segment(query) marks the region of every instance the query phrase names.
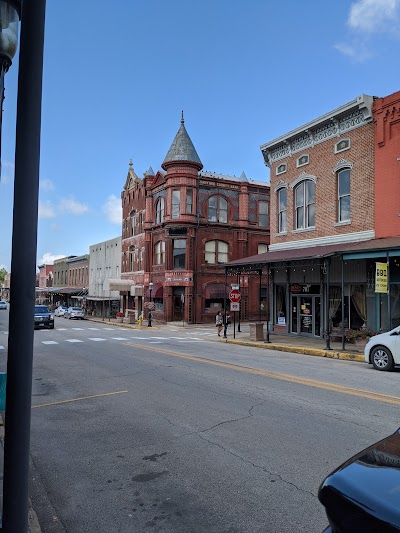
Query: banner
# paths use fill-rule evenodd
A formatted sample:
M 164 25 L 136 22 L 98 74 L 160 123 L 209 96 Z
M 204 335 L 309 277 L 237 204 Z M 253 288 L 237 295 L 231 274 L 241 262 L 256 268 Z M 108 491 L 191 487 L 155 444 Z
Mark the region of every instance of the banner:
M 388 293 L 388 267 L 387 263 L 380 263 L 376 262 L 375 289 L 375 293 Z

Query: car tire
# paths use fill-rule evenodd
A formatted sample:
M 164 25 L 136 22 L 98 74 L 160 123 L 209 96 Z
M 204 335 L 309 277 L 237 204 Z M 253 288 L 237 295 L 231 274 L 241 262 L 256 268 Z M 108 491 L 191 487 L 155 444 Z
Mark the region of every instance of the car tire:
M 377 346 L 372 349 L 371 354 L 371 362 L 375 369 L 381 371 L 391 371 L 394 366 L 394 362 L 393 357 L 390 350 L 384 346 Z
M 48 328 L 50 329 L 54 329 L 54 325 L 53 325 Z

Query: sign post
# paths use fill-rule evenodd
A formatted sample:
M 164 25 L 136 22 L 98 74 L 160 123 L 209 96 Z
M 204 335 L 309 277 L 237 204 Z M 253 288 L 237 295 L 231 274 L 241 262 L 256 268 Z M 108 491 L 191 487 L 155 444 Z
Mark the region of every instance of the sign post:
M 234 339 L 236 338 L 235 335 L 235 326 L 236 322 L 235 317 L 235 313 L 240 310 L 240 303 L 241 295 L 239 291 L 236 287 L 232 289 L 229 294 L 229 298 L 231 303 L 230 311 L 234 313 Z

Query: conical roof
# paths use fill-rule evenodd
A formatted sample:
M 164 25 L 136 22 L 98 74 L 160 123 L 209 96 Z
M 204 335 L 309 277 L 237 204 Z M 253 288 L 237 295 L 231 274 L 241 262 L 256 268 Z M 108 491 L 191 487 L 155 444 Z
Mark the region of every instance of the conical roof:
M 196 163 L 202 168 L 203 166 L 198 155 L 194 146 L 185 128 L 184 124 L 183 111 L 182 114 L 181 125 L 161 166 L 165 169 L 165 165 L 172 162 L 177 161 L 188 161 Z

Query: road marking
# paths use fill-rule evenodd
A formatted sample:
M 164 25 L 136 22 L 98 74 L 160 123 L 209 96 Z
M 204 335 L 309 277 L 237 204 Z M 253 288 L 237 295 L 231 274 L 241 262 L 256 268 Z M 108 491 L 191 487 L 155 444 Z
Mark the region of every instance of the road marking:
M 98 328 L 94 328 L 90 327 L 86 329 L 90 330 L 97 331 L 100 329 Z
M 146 337 L 142 337 L 136 336 L 138 337 L 130 337 L 133 339 L 145 340 L 148 338 Z
M 170 356 L 184 359 L 219 367 L 261 376 L 319 389 L 327 390 L 338 393 L 343 394 L 360 397 L 372 400 L 396 405 L 400 405 L 400 397 L 366 390 L 349 387 L 328 382 L 324 382 L 307 378 L 265 370 L 209 359 L 194 356 L 187 354 L 159 348 L 156 352 L 163 353 Z M 127 343 L 127 345 L 137 348 L 139 347 L 145 350 L 151 350 L 149 346 Z
M 75 327 L 71 328 L 71 329 L 79 331 L 83 331 L 85 329 L 83 328 L 78 327 Z
M 3 334 L 8 335 L 8 331 L 2 331 Z
M 83 342 L 82 340 L 74 339 L 66 339 L 66 342 L 76 343 Z
M 49 406 L 59 405 L 73 402 L 85 400 L 90 399 L 103 397 L 120 394 L 124 393 L 128 393 L 127 389 L 126 390 L 118 391 L 88 396 L 65 400 L 54 402 L 43 404 L 32 406 L 32 409 L 44 407 Z
M 116 338 L 112 338 L 112 340 L 116 340 L 121 341 L 128 340 L 127 338 L 117 337 Z
M 150 339 L 167 340 L 170 337 L 163 337 L 155 336 L 151 336 L 153 337 L 147 337 Z
M 57 328 L 59 327 L 55 328 L 59 331 L 65 331 L 68 329 L 66 328 Z
M 106 341 L 106 339 L 102 338 L 89 338 L 89 340 L 94 341 Z
M 50 345 L 55 344 L 59 344 L 58 342 L 54 341 L 42 341 L 43 344 Z
M 161 341 L 149 341 L 150 344 L 163 344 L 163 342 Z
M 0 346 L 0 349 L 5 349 L 5 347 L 4 346 Z
M 117 328 L 113 328 L 105 327 L 101 329 L 103 329 L 104 330 L 109 331 L 113 331 Z

